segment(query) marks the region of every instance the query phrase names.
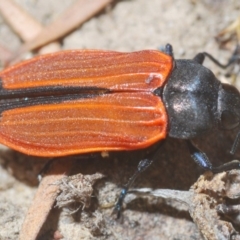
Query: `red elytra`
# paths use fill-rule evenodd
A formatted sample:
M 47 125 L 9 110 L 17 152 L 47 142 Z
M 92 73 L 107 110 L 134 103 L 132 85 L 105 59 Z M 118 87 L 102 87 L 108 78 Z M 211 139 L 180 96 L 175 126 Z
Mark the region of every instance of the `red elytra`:
M 94 50 L 73 50 L 39 56 L 3 70 L 0 74 L 1 85 L 0 94 L 1 98 L 0 137 L 0 143 L 26 154 L 38 156 L 53 157 L 102 151 L 131 150 L 145 148 L 166 137 L 168 121 L 166 110 L 161 98 L 154 94 L 154 90 L 164 86 L 172 70 L 173 57 L 158 51 L 150 50 L 128 53 L 122 53 L 110 51 Z

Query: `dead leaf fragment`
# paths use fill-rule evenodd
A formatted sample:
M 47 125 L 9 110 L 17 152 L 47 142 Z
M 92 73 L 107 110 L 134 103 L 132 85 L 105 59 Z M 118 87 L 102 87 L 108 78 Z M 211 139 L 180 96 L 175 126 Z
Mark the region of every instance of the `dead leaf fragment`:
M 233 171 L 215 174 L 208 172 L 200 176 L 196 183 L 191 187 L 189 191 L 184 191 L 165 189 L 158 189 L 154 190 L 150 189 L 133 189 L 130 194 L 126 197 L 126 201 L 129 202 L 140 196 L 150 196 L 160 197 L 165 199 L 169 199 L 181 202 L 187 205 L 191 217 L 206 240 L 230 239 L 233 235 L 235 239 L 240 239 L 240 235 L 234 228 L 231 222 L 222 220 L 219 214 L 219 206 L 223 206 L 230 195 L 233 198 L 239 197 L 240 170 L 231 170 Z M 225 205 L 225 209 L 232 209 L 232 207 Z M 240 212 L 238 212 L 238 219 L 240 219 Z M 240 207 L 235 207 L 235 209 L 240 209 Z
M 66 161 L 64 159 L 60 160 L 57 160 L 53 162 L 49 170 L 43 178 L 40 184 L 31 206 L 28 211 L 28 212 L 21 229 L 19 239 L 22 240 L 33 240 L 37 239 L 38 234 L 48 215 L 55 201 L 56 197 L 58 193 L 59 187 L 58 185 L 53 185 L 54 182 L 61 179 L 71 170 L 72 166 L 72 161 Z
M 85 175 L 79 174 L 67 177 L 65 177 L 58 181 L 53 184 L 57 185 L 59 187 L 59 191 L 60 193 L 56 199 L 56 206 L 60 208 L 64 207 L 69 206 L 73 203 L 80 203 L 82 208 L 82 209 L 87 208 L 90 206 L 92 196 L 93 192 L 93 186 L 96 181 L 104 177 L 104 175 L 100 173 L 96 173 L 92 175 Z
M 93 16 L 111 2 L 111 0 L 87 0 L 89 1 L 83 0 L 78 0 L 64 12 L 53 22 L 47 26 L 33 39 L 23 44 L 17 53 L 14 59 L 19 58 L 20 55 L 26 53 L 24 52 L 30 51 L 63 37 L 65 35 Z

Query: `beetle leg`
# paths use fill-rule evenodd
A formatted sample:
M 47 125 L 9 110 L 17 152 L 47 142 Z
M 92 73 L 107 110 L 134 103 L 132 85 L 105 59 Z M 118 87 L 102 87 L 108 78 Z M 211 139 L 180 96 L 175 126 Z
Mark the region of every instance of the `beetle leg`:
M 39 182 L 41 182 L 42 179 L 45 174 L 49 169 L 52 165 L 55 160 L 57 160 L 56 157 L 55 159 L 51 159 L 46 162 L 43 166 L 39 173 L 38 172 L 38 176 L 37 177 Z
M 165 141 L 161 141 L 161 142 L 154 152 L 153 151 L 149 157 L 140 161 L 137 168 L 136 172 L 133 175 L 129 180 L 127 184 L 122 188 L 120 195 L 116 204 L 113 211 L 113 214 L 117 214 L 117 218 L 120 218 L 123 201 L 128 192 L 129 189 L 133 184 L 137 177 L 149 167 L 158 157 L 160 153 L 160 147 L 164 142 Z
M 215 58 L 210 54 L 206 52 L 200 53 L 195 56 L 194 60 L 200 57 L 197 55 L 204 55 L 206 57 L 207 57 L 218 66 L 219 66 L 219 67 L 224 69 L 228 67 L 232 64 L 238 62 L 239 62 L 240 58 L 240 53 L 239 55 L 240 49 L 240 45 L 237 45 L 232 55 L 226 64 L 223 64 L 221 63 Z M 203 58 L 202 63 L 201 61 L 198 63 L 202 64 L 204 60 L 204 57 Z
M 240 140 L 240 130 L 235 138 L 234 142 L 230 151 L 230 154 L 234 155 L 235 153 Z
M 117 214 L 117 218 L 120 218 L 121 211 L 122 207 L 123 201 L 128 192 L 129 189 L 132 185 L 137 177 L 143 172 L 152 164 L 153 160 L 154 159 L 144 159 L 140 161 L 138 165 L 137 170 L 134 174 L 129 180 L 127 184 L 122 188 L 120 195 L 116 204 L 113 211 L 114 215 L 115 213 Z
M 221 68 L 225 69 L 230 66 L 230 65 L 236 61 L 236 57 L 235 59 L 236 56 L 233 54 L 232 56 L 227 63 L 228 64 L 221 64 L 218 60 L 208 53 L 206 52 L 202 53 L 205 55 L 203 56 L 206 56 L 213 62 L 218 66 Z
M 230 162 L 228 162 L 217 167 L 213 167 L 212 170 L 212 172 L 217 173 L 225 171 L 229 171 L 235 169 L 240 169 L 240 162 L 238 160 L 234 160 Z
M 173 69 L 175 69 L 176 65 L 174 57 L 173 48 L 171 44 L 166 44 L 164 52 L 168 55 L 172 57 L 173 63 Z
M 206 170 L 208 170 L 212 171 L 213 168 L 211 163 L 208 158 L 206 154 L 200 150 L 195 146 L 193 144 L 190 140 L 186 140 L 187 144 L 187 145 L 189 149 L 190 154 L 194 161 L 202 168 Z
M 166 44 L 165 49 L 165 51 L 164 52 L 168 55 L 174 58 L 173 49 L 171 44 Z
M 204 61 L 205 57 L 204 53 L 198 53 L 193 59 L 194 61 L 202 65 Z
M 217 167 L 213 167 L 206 154 L 200 150 L 195 146 L 193 144 L 190 140 L 186 140 L 191 156 L 196 163 L 201 167 L 206 170 L 213 171 L 211 172 L 217 173 L 234 169 L 239 169 L 240 167 L 240 163 L 238 160 L 234 160 L 230 162 L 223 164 Z
M 227 63 L 225 64 L 220 63 L 218 60 L 208 53 L 206 52 L 200 53 L 196 55 L 193 59 L 195 61 L 201 64 L 202 64 L 205 58 L 206 57 L 207 57 L 218 66 L 221 68 L 226 69 L 228 67 L 232 64 L 240 61 L 240 45 L 237 45 L 232 55 Z
M 46 173 L 47 173 L 52 166 L 55 161 L 58 161 L 62 159 L 66 159 L 66 157 L 57 157 L 55 158 L 49 158 L 49 159 L 43 166 L 38 174 L 38 180 L 40 183 L 42 179 L 45 174 Z M 69 156 L 68 159 L 70 160 L 74 160 L 78 161 L 80 159 L 93 159 L 101 157 L 99 153 L 90 153 L 92 154 L 86 153 L 88 154 L 77 155 Z

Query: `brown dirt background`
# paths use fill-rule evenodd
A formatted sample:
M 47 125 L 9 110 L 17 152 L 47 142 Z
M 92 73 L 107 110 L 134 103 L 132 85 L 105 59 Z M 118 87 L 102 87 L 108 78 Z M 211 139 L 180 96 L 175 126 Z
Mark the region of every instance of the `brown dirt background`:
M 80 49 L 84 48 L 107 49 L 121 51 L 132 51 L 144 49 L 156 49 L 168 43 L 173 45 L 175 58 L 192 58 L 197 53 L 203 51 L 209 52 L 222 62 L 226 62 L 231 53 L 220 49 L 214 38 L 219 31 L 227 26 L 239 16 L 240 6 L 240 1 L 235 0 L 127 0 L 125 1 L 117 1 L 110 7 L 85 23 L 73 32 L 62 39 L 63 49 Z M 139 199 L 127 205 L 122 222 L 116 221 L 111 214 L 111 209 L 102 210 L 95 208 L 97 199 L 93 198 L 93 209 L 73 218 L 66 215 L 54 208 L 40 235 L 39 239 L 52 239 L 53 232 L 59 228 L 65 239 L 73 240 L 78 239 L 171 239 L 203 239 L 190 217 L 185 207 L 180 204 L 159 199 Z M 17 240 L 24 217 L 36 191 L 38 183 L 36 177 L 45 161 L 18 153 L 2 147 L 0 153 L 0 240 Z M 136 183 L 136 187 L 168 188 L 172 189 L 187 190 L 196 180 L 201 172 L 188 155 L 185 144 L 180 140 L 168 139 L 157 162 Z M 99 197 L 99 202 L 113 201 L 119 192 L 121 186 L 126 183 L 136 167 L 139 159 L 143 154 L 142 152 L 135 153 L 113 153 L 108 159 L 81 160 L 77 162 L 75 172 L 88 173 L 101 172 L 107 176 L 97 184 L 95 195 Z M 47 24 L 58 16 L 74 0 L 16 0 L 16 2 L 33 15 L 43 24 Z M 231 156 L 228 153 L 234 137 L 221 132 L 215 132 L 210 136 L 205 137 L 197 141 L 200 147 L 204 149 L 214 164 L 231 160 Z M 17 50 L 21 43 L 19 39 L 4 22 L 0 16 L 0 43 L 13 50 Z M 100 228 L 95 231 L 93 226 L 96 219 L 90 211 L 101 214 L 102 220 Z M 204 64 L 210 68 L 222 79 L 221 71 L 208 61 Z

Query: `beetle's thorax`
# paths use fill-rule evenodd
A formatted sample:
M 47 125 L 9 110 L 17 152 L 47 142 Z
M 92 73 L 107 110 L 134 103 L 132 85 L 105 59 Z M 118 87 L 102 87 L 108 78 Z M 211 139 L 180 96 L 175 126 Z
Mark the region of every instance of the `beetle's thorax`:
M 217 127 L 219 117 L 218 110 L 218 94 L 221 84 L 210 70 L 192 60 L 176 60 L 176 65 L 163 90 L 163 100 L 165 104 L 169 119 L 168 121 L 169 127 L 169 136 L 182 139 L 190 139 L 201 135 L 215 127 Z

